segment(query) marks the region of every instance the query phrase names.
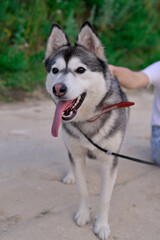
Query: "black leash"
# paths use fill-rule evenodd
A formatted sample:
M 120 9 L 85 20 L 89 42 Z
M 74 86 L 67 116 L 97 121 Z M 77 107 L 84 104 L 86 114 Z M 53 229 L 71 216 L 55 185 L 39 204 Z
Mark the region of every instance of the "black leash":
M 87 140 L 98 149 L 101 151 L 102 151 L 106 154 L 111 155 L 118 157 L 119 157 L 129 160 L 140 163 L 149 165 L 156 166 L 160 167 L 160 165 L 158 165 L 158 164 L 154 162 L 150 162 L 143 160 L 135 158 L 120 154 L 116 153 L 113 152 L 105 149 L 100 146 L 91 140 L 82 130 L 77 127 L 78 129 Z

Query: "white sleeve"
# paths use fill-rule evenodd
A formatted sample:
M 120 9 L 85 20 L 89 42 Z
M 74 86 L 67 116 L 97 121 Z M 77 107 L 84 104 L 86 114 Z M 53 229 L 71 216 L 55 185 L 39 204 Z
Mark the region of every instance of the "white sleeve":
M 153 84 L 155 86 L 160 88 L 160 61 L 156 62 L 150 65 L 146 68 L 143 70 L 141 71 L 144 72 L 148 77 L 150 82 L 149 85 Z

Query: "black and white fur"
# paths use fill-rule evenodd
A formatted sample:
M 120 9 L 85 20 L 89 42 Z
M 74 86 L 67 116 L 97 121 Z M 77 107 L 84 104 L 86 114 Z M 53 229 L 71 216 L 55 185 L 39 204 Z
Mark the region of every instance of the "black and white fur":
M 112 156 L 106 155 L 98 150 L 88 142 L 78 129 L 80 129 L 95 142 L 101 146 L 115 152 L 119 152 L 125 133 L 128 117 L 128 109 L 120 109 L 109 112 L 103 115 L 94 122 L 91 123 L 87 121 L 101 112 L 102 106 L 107 106 L 127 100 L 126 96 L 119 86 L 117 79 L 112 77 L 107 66 L 107 61 L 105 57 L 104 49 L 100 41 L 89 22 L 85 22 L 82 26 L 76 41 L 75 46 L 71 46 L 68 38 L 64 32 L 57 24 L 53 24 L 50 35 L 48 39 L 45 60 L 45 64 L 47 71 L 46 88 L 56 104 L 58 97 L 54 95 L 52 89 L 55 84 L 63 82 L 67 87 L 67 92 L 61 99 L 68 100 L 75 99 L 85 91 L 87 94 L 82 105 L 78 110 L 77 115 L 70 121 L 63 121 L 62 128 L 64 141 L 68 150 L 69 156 L 73 171 L 70 171 L 67 176 L 62 180 L 66 183 L 74 183 L 74 175 L 76 180 L 79 197 L 79 207 L 75 216 L 75 220 L 78 226 L 83 226 L 90 221 L 89 198 L 86 181 L 85 170 L 85 161 L 86 157 L 97 159 L 101 166 L 101 192 L 99 206 L 94 229 L 94 233 L 101 239 L 107 240 L 110 233 L 110 229 L 108 223 L 108 219 L 111 196 L 117 173 L 117 158 Z M 75 72 L 79 67 L 83 67 L 86 71 L 82 74 Z M 53 68 L 58 68 L 59 72 L 56 74 L 51 73 Z

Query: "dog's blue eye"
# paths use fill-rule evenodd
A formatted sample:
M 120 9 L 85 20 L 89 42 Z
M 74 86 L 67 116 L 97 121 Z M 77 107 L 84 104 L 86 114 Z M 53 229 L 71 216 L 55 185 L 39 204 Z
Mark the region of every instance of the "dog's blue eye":
M 57 74 L 59 72 L 58 68 L 53 68 L 52 71 L 53 74 Z
M 81 74 L 85 72 L 87 70 L 85 69 L 86 68 L 80 67 L 76 69 L 76 72 Z

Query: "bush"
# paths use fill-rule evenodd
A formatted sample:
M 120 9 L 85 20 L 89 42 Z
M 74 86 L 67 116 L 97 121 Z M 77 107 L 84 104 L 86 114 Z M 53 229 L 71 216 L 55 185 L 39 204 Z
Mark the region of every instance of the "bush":
M 80 0 L 71 1 L 67 0 L 38 0 L 34 1 L 30 0 L 6 0 L 1 2 L 0 15 L 0 26 L 1 30 L 0 41 L 0 85 L 9 89 L 18 89 L 31 90 L 38 86 L 44 86 L 45 70 L 42 63 L 44 56 L 46 42 L 52 22 L 56 22 L 63 27 L 73 43 L 81 25 L 87 19 L 91 21 L 106 48 L 106 56 L 111 64 L 119 65 L 129 67 L 135 70 L 141 69 L 153 62 L 159 60 L 159 53 L 160 49 L 159 38 L 160 33 L 159 24 L 159 16 L 160 4 L 158 0 L 86 0 L 88 1 Z

